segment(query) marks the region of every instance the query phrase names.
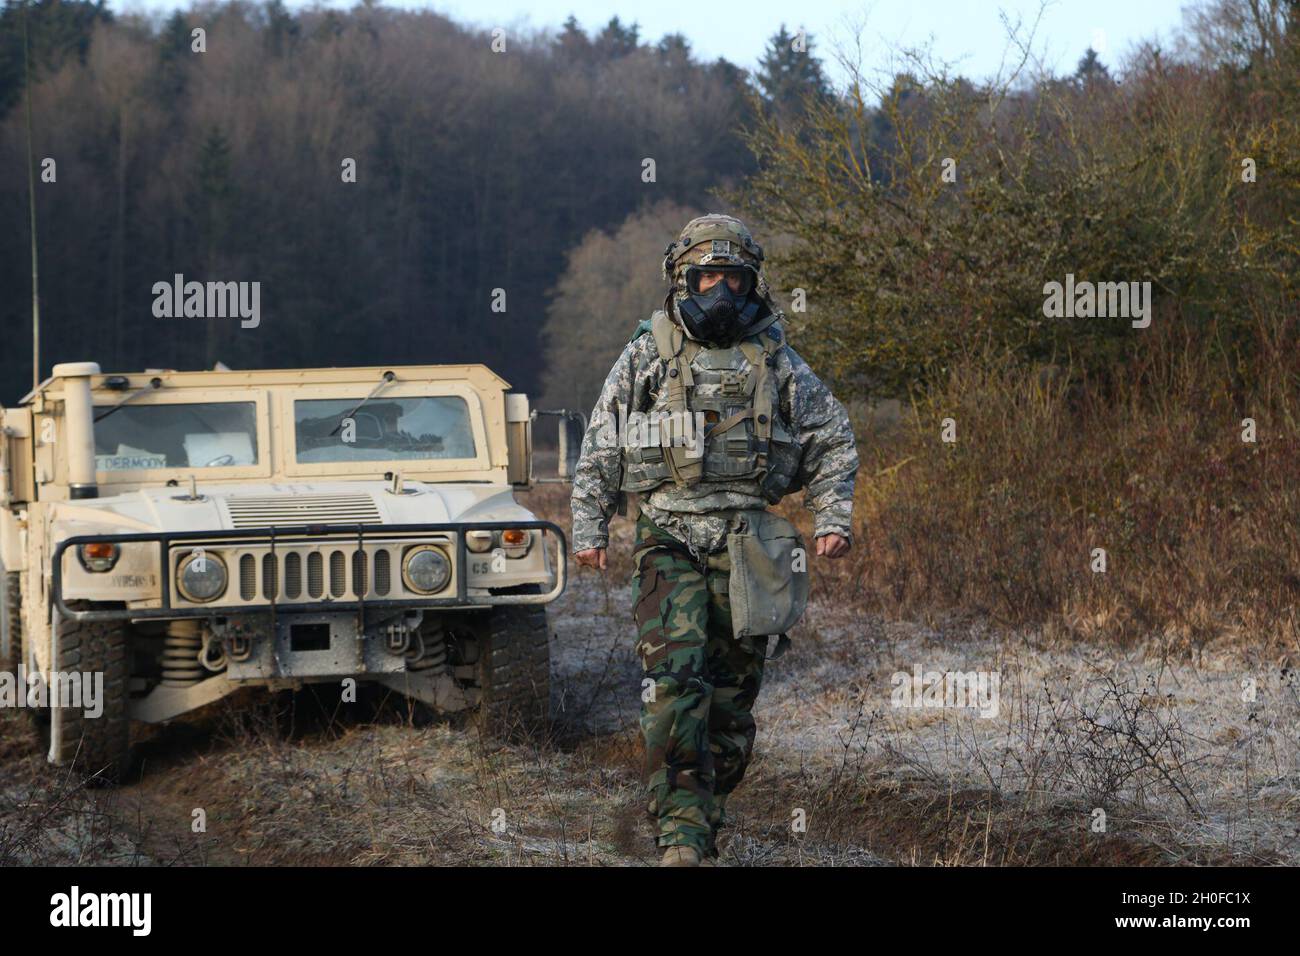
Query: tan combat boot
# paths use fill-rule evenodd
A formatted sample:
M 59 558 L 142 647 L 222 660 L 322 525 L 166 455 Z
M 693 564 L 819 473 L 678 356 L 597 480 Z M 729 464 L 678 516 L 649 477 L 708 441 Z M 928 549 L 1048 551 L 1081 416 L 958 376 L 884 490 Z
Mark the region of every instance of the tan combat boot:
M 701 865 L 701 855 L 695 848 L 687 846 L 671 846 L 666 848 L 660 863 L 660 867 L 696 867 Z

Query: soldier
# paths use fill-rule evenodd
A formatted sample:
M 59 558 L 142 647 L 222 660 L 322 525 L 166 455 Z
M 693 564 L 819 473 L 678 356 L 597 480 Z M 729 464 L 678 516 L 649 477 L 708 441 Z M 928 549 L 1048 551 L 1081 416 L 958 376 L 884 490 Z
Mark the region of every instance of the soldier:
M 607 565 L 608 522 L 629 491 L 639 495 L 633 578 L 637 649 L 646 679 L 640 721 L 645 743 L 649 813 L 656 819 L 663 866 L 713 865 L 726 800 L 744 776 L 756 737 L 752 711 L 762 679 L 769 634 L 783 636 L 803 608 L 807 593 L 806 559 L 793 526 L 764 510 L 790 492 L 805 488 L 805 504 L 814 514 L 816 555 L 839 559 L 851 549 L 851 512 L 858 457 L 845 408 L 785 341 L 784 316 L 773 301 L 762 270 L 763 251 L 735 217 L 711 214 L 690 221 L 665 251 L 662 274 L 672 286 L 660 311 L 641 323 L 606 379 L 583 442 L 572 495 L 573 547 L 578 564 L 604 571 Z

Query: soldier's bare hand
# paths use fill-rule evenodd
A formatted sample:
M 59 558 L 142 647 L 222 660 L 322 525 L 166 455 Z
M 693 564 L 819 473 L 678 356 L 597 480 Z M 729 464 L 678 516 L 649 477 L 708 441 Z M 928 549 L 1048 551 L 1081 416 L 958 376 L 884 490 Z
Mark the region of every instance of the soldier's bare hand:
M 579 565 L 602 571 L 606 570 L 607 566 L 606 548 L 592 548 L 576 552 L 574 556 Z
M 849 552 L 851 545 L 850 541 L 843 536 L 836 533 L 831 533 L 816 538 L 816 555 L 834 559 L 841 557 Z

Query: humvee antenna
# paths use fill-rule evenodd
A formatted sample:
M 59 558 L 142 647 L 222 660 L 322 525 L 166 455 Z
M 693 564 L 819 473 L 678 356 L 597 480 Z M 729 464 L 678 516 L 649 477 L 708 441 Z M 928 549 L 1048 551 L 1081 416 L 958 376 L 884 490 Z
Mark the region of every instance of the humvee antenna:
M 33 362 L 33 392 L 40 386 L 40 330 L 35 196 L 34 185 L 34 169 L 32 149 L 32 134 L 30 49 L 28 25 L 28 8 L 31 0 L 26 0 L 23 5 L 24 80 L 26 107 L 26 139 L 29 188 L 29 214 L 31 239 Z

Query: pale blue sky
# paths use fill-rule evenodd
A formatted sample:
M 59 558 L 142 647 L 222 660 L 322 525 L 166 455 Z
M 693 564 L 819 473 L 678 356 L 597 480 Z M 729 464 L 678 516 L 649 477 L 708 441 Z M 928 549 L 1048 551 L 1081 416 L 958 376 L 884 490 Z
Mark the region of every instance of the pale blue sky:
M 971 77 L 989 77 L 998 71 L 1007 43 L 1000 13 L 1029 27 L 1036 17 L 1040 0 L 819 0 L 799 3 L 782 0 L 719 3 L 713 10 L 707 4 L 640 3 L 611 0 L 442 0 L 430 3 L 407 0 L 388 0 L 388 6 L 430 7 L 458 21 L 484 26 L 557 28 L 571 12 L 588 32 L 617 15 L 625 22 L 639 22 L 643 39 L 657 40 L 667 32 L 683 32 L 699 56 L 709 59 L 722 56 L 748 69 L 756 64 L 767 39 L 783 23 L 808 30 L 836 82 L 845 76 L 834 64 L 834 46 L 849 44 L 860 25 L 864 66 L 868 73 L 890 72 L 890 57 L 897 49 L 931 44 L 935 57 L 956 64 L 959 72 Z M 1059 73 L 1069 73 L 1088 45 L 1097 48 L 1108 66 L 1114 67 L 1133 44 L 1152 37 L 1168 41 L 1182 21 L 1181 10 L 1189 0 L 1049 0 L 1033 46 L 1045 66 Z M 168 0 L 109 0 L 113 9 L 167 10 L 178 5 Z M 321 5 L 346 9 L 354 4 L 332 0 Z M 305 5 L 295 0 L 286 0 L 291 8 Z

